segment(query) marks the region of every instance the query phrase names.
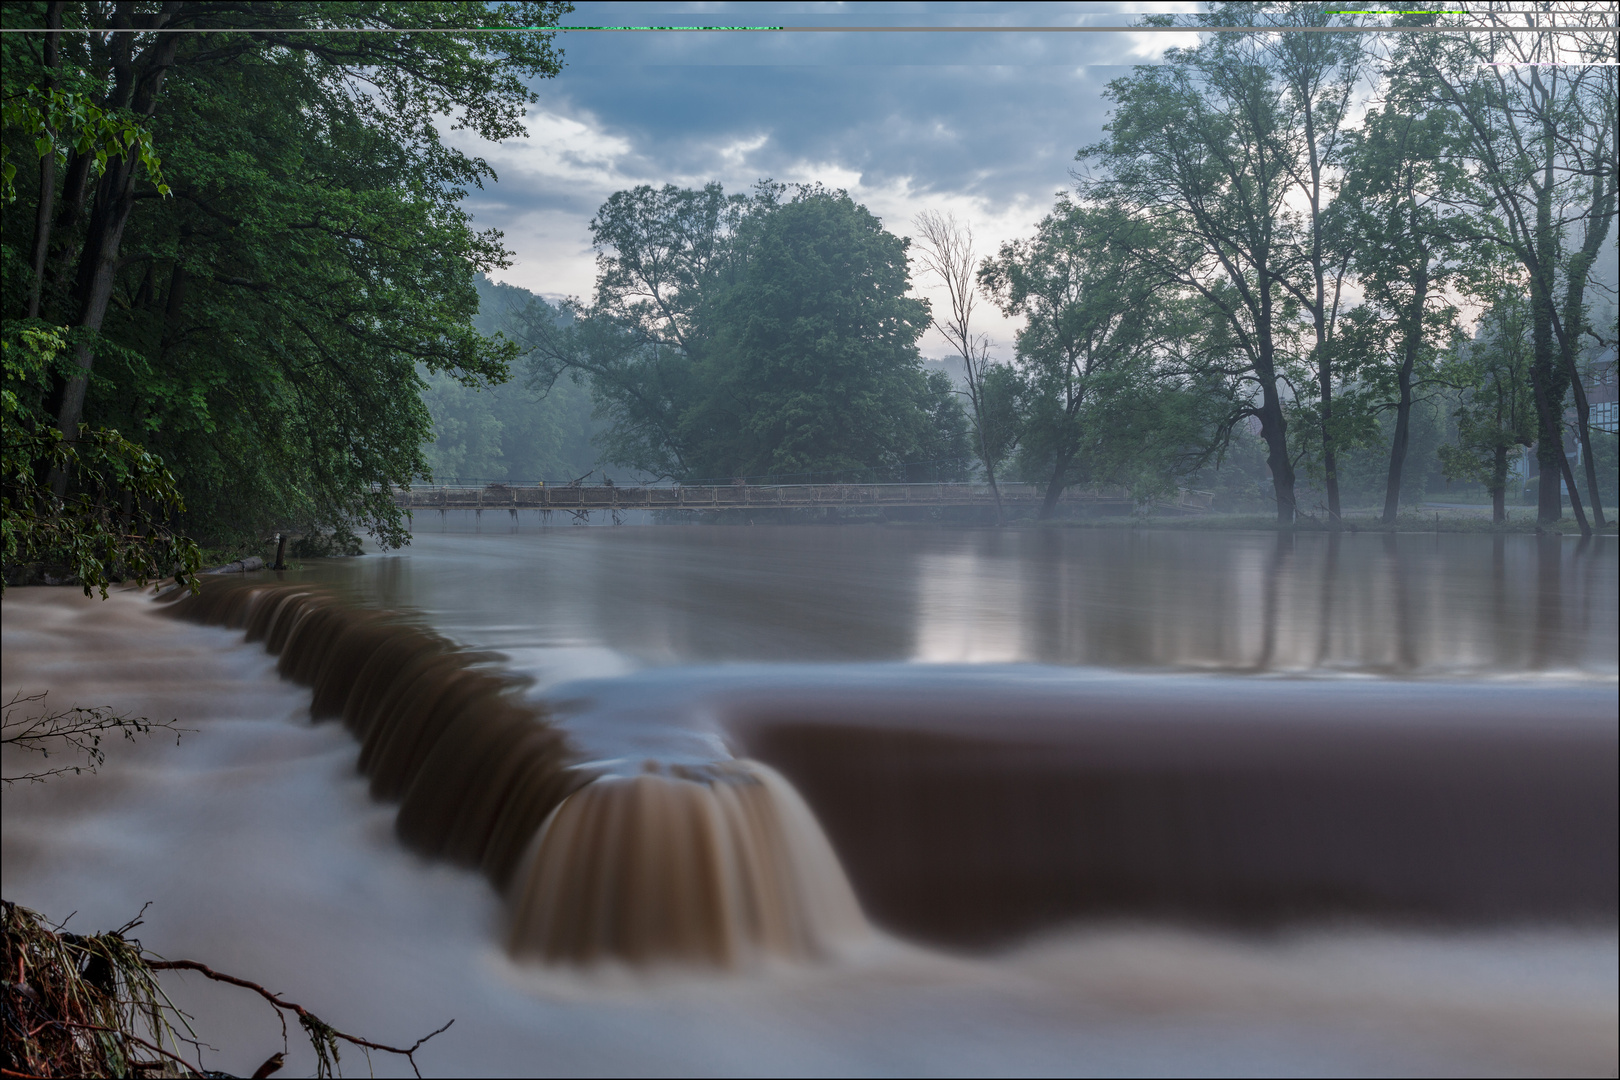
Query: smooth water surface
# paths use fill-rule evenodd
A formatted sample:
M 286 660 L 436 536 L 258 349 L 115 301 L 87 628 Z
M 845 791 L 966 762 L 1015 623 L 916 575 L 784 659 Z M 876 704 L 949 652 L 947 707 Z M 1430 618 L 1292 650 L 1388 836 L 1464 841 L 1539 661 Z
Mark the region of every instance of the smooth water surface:
M 948 530 L 873 526 L 714 526 L 538 527 L 530 517 L 464 512 L 418 516 L 413 544 L 402 551 L 324 564 L 308 573 L 351 583 L 372 603 L 419 611 L 433 626 L 471 645 L 501 649 L 548 682 L 656 665 L 749 661 L 1009 663 L 1232 672 L 1349 673 L 1403 677 L 1495 677 L 1553 673 L 1610 680 L 1617 674 L 1617 547 L 1612 539 L 1456 534 L 1285 534 L 1135 529 Z

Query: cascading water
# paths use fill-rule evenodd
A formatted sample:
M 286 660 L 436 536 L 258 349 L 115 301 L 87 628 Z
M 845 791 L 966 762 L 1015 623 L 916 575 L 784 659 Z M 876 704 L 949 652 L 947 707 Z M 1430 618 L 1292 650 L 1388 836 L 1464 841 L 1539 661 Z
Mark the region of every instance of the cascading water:
M 412 850 L 482 870 L 508 898 L 511 953 L 551 961 L 688 962 L 733 967 L 773 956 L 800 960 L 824 956 L 865 933 L 865 920 L 838 861 L 808 808 L 788 783 L 759 761 L 718 760 L 699 766 L 649 761 L 631 776 L 583 764 L 540 707 L 518 698 L 522 683 L 491 668 L 492 654 L 471 652 L 388 613 L 353 609 L 325 591 L 301 587 L 211 582 L 201 594 L 173 598 L 167 611 L 189 620 L 244 630 L 248 641 L 263 640 L 285 678 L 313 687 L 312 717 L 340 719 L 362 744 L 357 763 L 376 798 L 400 802 L 395 831 Z
M 514 955 L 580 962 L 619 958 L 637 962 L 705 958 L 733 966 L 762 954 L 811 959 L 864 931 L 864 920 L 836 858 L 814 818 L 792 787 L 769 767 L 747 760 L 694 767 L 648 762 L 640 775 L 602 777 L 564 801 L 540 829 L 510 891 L 513 915 L 510 948 Z

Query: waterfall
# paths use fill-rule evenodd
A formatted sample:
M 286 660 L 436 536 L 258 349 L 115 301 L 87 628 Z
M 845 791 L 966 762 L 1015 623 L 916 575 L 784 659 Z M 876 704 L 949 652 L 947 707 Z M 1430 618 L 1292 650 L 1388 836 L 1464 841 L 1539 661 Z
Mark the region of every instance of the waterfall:
M 238 629 L 279 657 L 278 672 L 312 689 L 311 717 L 340 720 L 361 744 L 357 763 L 376 798 L 398 802 L 396 833 L 412 850 L 481 870 L 507 897 L 512 955 L 564 962 L 679 962 L 734 967 L 769 957 L 814 960 L 865 933 L 866 923 L 840 864 L 811 812 L 789 783 L 759 761 L 721 759 L 700 767 L 647 762 L 632 776 L 585 769 L 542 707 L 521 697 L 523 682 L 494 667 L 495 655 L 469 651 L 394 614 L 355 608 L 325 590 L 304 586 L 210 582 L 199 595 L 170 596 L 167 611 L 188 620 Z

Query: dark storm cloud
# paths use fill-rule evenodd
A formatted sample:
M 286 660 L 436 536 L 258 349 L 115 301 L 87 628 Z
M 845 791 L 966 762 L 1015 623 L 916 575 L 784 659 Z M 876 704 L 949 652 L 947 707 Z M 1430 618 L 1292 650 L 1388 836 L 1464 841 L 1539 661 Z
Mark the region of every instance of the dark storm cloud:
M 906 177 L 921 191 L 951 191 L 994 199 L 1053 188 L 1064 182 L 1076 148 L 1101 134 L 1100 89 L 1088 72 L 1057 68 L 915 67 L 773 67 L 576 68 L 568 82 L 545 87 L 543 104 L 565 114 L 589 113 L 605 128 L 630 140 L 637 173 L 689 177 L 737 171 L 738 164 L 718 157 L 723 147 L 765 138 L 744 160 L 761 176 L 774 175 L 797 161 L 832 163 L 861 174 L 863 183 L 876 186 Z
M 588 293 L 595 273 L 587 222 L 611 192 L 643 183 L 693 185 L 716 179 L 737 193 L 763 178 L 844 187 L 903 235 L 922 209 L 948 209 L 973 225 L 982 254 L 1029 229 L 1071 179 L 1075 151 L 1103 134 L 1106 82 L 1155 57 L 1168 39 L 1125 33 L 563 33 L 566 66 L 560 76 L 537 84 L 528 140 L 467 146 L 495 164 L 501 180 L 467 201 L 479 225 L 502 228 L 517 260 L 502 278 L 549 295 Z M 576 25 L 874 25 L 1130 25 L 1139 16 L 1085 5 L 863 5 L 842 9 L 819 5 L 715 5 L 693 8 L 583 3 L 564 22 Z
M 782 176 L 799 163 L 835 164 L 860 175 L 863 187 L 907 181 L 918 194 L 953 193 L 1004 203 L 1021 196 L 1045 199 L 1066 182 L 1076 148 L 1101 135 L 1104 83 L 1127 69 L 1129 43 L 1115 34 L 718 34 L 563 34 L 567 67 L 560 77 L 538 85 L 542 111 L 584 119 L 630 143 L 620 167 L 649 182 Z M 1097 13 L 1090 5 L 1005 5 L 977 11 L 956 6 L 932 14 L 922 5 L 887 5 L 899 10 L 811 11 L 800 5 L 725 5 L 697 11 L 673 7 L 585 3 L 565 21 L 579 25 L 789 23 L 797 25 L 922 23 L 982 24 L 1129 23 L 1135 16 Z M 522 192 L 504 190 L 480 201 L 590 213 L 597 194 L 571 187 Z M 722 150 L 764 139 L 740 159 L 723 157 Z

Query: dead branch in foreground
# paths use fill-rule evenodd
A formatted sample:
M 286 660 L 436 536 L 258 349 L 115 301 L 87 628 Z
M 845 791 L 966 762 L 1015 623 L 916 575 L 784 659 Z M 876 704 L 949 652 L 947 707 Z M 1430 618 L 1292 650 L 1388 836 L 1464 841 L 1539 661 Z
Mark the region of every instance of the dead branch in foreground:
M 139 916 L 115 931 L 85 937 L 48 926 L 40 914 L 3 900 L 3 922 L 3 1041 L 0 1045 L 0 1076 L 15 1077 L 222 1076 L 203 1067 L 200 1056 L 203 1045 L 189 1025 L 189 1017 L 174 1006 L 156 980 L 155 971 L 191 971 L 256 993 L 275 1008 L 282 1025 L 283 1048 L 260 1065 L 253 1077 L 267 1077 L 279 1069 L 288 1048 L 287 1012 L 296 1015 L 316 1054 L 318 1077 L 340 1075 L 339 1042 L 359 1047 L 369 1060 L 372 1050 L 404 1056 L 420 1078 L 414 1055 L 426 1042 L 450 1027 L 453 1020 L 407 1047 L 393 1047 L 335 1029 L 307 1009 L 258 984 L 189 960 L 168 960 L 148 955 L 138 940 L 126 936 L 142 922 Z M 182 1054 L 188 1045 L 197 1059 L 194 1064 Z

